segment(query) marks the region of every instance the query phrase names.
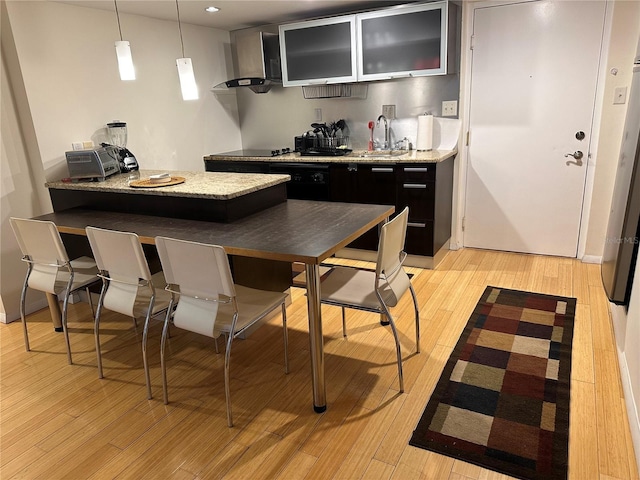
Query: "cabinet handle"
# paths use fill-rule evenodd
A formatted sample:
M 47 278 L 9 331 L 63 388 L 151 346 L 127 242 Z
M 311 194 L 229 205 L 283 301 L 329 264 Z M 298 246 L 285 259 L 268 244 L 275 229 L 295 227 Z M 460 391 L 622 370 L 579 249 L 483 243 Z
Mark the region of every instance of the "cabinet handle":
M 403 171 L 406 172 L 427 172 L 428 170 L 428 168 L 424 167 L 404 167 Z
M 424 184 L 409 184 L 405 183 L 404 185 L 403 183 L 403 188 L 408 189 L 426 189 L 428 185 Z
M 372 167 L 371 171 L 375 173 L 393 173 L 393 171 L 394 171 L 392 167 Z
M 414 227 L 425 228 L 427 224 L 423 223 L 411 222 L 407 222 L 407 226 L 410 227 Z

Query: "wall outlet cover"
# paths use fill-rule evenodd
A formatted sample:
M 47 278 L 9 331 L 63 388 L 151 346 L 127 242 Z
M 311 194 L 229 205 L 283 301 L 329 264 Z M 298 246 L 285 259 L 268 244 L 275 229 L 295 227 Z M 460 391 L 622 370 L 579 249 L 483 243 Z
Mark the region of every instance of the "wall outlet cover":
M 442 116 L 457 116 L 457 101 L 453 100 L 455 101 L 443 101 L 442 104 Z
M 382 110 L 382 115 L 384 115 L 388 120 L 392 120 L 396 118 L 396 105 L 383 105 Z

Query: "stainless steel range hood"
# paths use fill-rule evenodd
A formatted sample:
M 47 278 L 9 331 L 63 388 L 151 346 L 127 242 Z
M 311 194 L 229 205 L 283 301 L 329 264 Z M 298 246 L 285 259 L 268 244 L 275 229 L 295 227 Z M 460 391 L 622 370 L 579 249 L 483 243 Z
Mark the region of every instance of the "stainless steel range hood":
M 236 39 L 236 49 L 238 72 L 238 77 L 227 81 L 215 86 L 213 89 L 247 87 L 256 93 L 267 93 L 273 84 L 282 83 L 282 76 L 280 62 L 280 54 L 278 34 L 263 32 L 254 32 L 246 35 L 239 35 Z

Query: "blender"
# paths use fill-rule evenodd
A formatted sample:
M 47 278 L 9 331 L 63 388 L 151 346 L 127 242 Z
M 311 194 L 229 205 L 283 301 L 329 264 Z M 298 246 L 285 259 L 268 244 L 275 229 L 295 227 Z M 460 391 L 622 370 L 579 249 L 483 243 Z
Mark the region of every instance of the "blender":
M 123 172 L 128 172 L 138 170 L 139 166 L 135 157 L 126 147 L 127 139 L 127 127 L 125 122 L 116 121 L 107 124 L 108 135 L 109 135 L 112 145 L 116 146 L 118 150 L 118 158 L 120 166 L 120 170 Z

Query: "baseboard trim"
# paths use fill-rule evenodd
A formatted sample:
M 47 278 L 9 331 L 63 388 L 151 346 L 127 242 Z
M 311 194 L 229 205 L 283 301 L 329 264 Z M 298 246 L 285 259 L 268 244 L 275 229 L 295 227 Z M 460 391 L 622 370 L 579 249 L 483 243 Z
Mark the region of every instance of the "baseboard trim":
M 640 467 L 640 415 L 637 409 L 637 403 L 635 399 L 630 376 L 629 375 L 625 353 L 617 349 L 619 361 L 621 381 L 623 390 L 629 425 L 637 463 Z
M 48 308 L 48 303 L 45 297 L 41 299 L 25 304 L 25 310 L 27 315 L 40 310 L 44 308 Z M 19 310 L 17 311 L 0 314 L 0 323 L 8 324 L 20 320 L 20 315 Z
M 585 255 L 580 259 L 582 263 L 597 264 L 601 264 L 602 262 L 602 256 L 586 255 Z

